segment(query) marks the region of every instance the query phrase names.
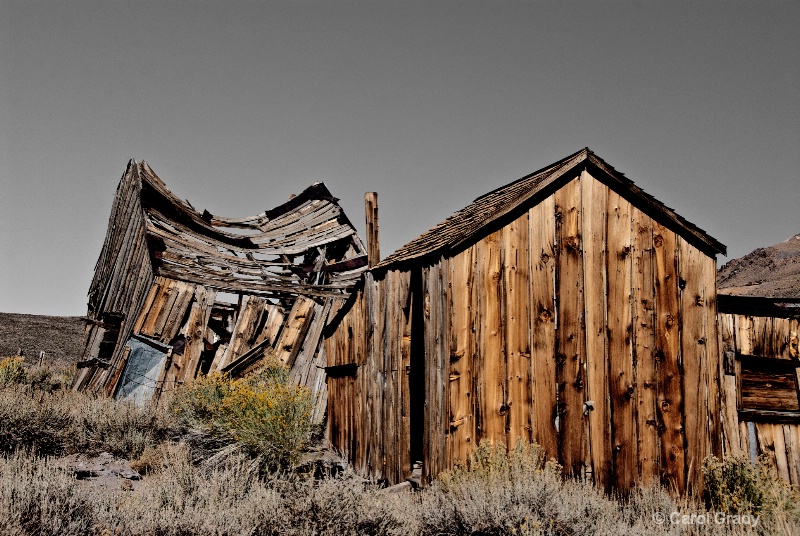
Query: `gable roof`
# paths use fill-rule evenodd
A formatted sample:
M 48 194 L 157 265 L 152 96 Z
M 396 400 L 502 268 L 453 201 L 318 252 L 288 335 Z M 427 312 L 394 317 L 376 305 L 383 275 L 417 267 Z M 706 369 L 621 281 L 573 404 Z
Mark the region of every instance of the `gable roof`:
M 595 172 L 595 178 L 609 186 L 650 216 L 683 237 L 711 257 L 717 253 L 726 254 L 726 247 L 708 234 L 644 191 L 600 158 L 587 147 L 555 163 L 507 185 L 494 190 L 476 199 L 473 203 L 462 209 L 385 258 L 374 268 L 386 268 L 436 253 L 441 254 L 459 247 L 467 242 L 482 229 L 531 200 L 535 205 L 572 178 L 567 175 L 570 171 L 584 167 Z

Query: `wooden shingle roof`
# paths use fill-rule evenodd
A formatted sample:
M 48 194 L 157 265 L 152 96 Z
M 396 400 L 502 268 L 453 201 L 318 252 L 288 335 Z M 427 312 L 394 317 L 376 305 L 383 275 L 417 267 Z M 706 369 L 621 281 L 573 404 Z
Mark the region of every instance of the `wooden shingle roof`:
M 494 190 L 478 198 L 471 204 L 455 213 L 431 229 L 397 250 L 375 266 L 376 269 L 391 267 L 433 254 L 444 254 L 468 242 L 484 228 L 528 202 L 535 204 L 570 180 L 572 170 L 585 168 L 590 169 L 594 177 L 616 191 L 644 212 L 674 231 L 710 256 L 717 253 L 726 254 L 726 247 L 708 234 L 647 193 L 588 149 L 585 148 L 555 163 L 507 185 Z

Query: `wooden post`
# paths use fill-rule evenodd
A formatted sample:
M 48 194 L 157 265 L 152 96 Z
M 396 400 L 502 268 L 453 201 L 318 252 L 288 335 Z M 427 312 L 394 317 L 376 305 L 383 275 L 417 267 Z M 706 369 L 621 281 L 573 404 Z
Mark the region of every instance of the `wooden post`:
M 366 231 L 367 239 L 368 263 L 369 268 L 371 268 L 380 262 L 379 234 L 378 213 L 378 196 L 376 192 L 366 192 L 365 197 Z

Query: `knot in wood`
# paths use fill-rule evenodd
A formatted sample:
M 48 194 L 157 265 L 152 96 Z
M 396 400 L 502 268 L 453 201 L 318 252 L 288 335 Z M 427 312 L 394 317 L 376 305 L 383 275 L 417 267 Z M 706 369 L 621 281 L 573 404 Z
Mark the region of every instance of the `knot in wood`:
M 579 237 L 575 236 L 568 236 L 565 241 L 565 245 L 567 250 L 573 252 L 578 251 L 579 247 L 579 241 L 580 243 Z
M 542 253 L 541 257 L 541 261 L 544 265 L 545 264 L 549 262 L 551 257 L 546 253 Z
M 653 239 L 653 243 L 655 247 L 661 247 L 663 244 L 663 237 L 659 235 L 655 235 Z
M 547 309 L 542 309 L 539 316 L 541 322 L 547 322 L 551 319 L 552 315 L 551 311 Z
M 675 324 L 675 318 L 672 314 L 668 314 L 666 317 L 665 321 L 665 325 L 667 329 L 668 329 L 672 328 Z

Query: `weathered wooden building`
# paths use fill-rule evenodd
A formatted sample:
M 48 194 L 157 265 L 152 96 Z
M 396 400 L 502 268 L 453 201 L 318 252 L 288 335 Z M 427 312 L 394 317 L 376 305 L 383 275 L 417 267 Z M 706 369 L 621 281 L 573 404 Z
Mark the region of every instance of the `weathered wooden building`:
M 627 490 L 636 483 L 660 481 L 682 493 L 702 486 L 701 462 L 708 454 L 722 454 L 723 435 L 720 402 L 721 362 L 716 324 L 715 254 L 726 252 L 723 245 L 643 191 L 586 148 L 548 167 L 487 194 L 389 256 L 364 275 L 363 285 L 328 327 L 326 342 L 328 382 L 328 432 L 332 443 L 365 475 L 395 483 L 410 477 L 415 462 L 420 462 L 425 482 L 462 460 L 484 439 L 512 446 L 517 440 L 536 441 L 570 473 L 592 478 L 602 487 Z
M 147 164 L 130 161 L 117 189 L 105 240 L 90 288 L 84 354 L 74 388 L 141 402 L 194 378 L 198 373 L 216 370 L 238 375 L 256 366 L 265 355 L 272 355 L 289 365 L 296 380 L 308 386 L 320 398 L 315 419 L 322 420 L 326 406 L 325 359 L 321 334 L 330 314 L 344 302 L 366 266 L 366 251 L 349 221 L 324 184 L 316 183 L 282 205 L 252 217 L 232 219 L 201 212 L 172 194 Z
M 725 450 L 734 453 L 742 453 L 754 458 L 762 454 L 770 460 L 778 475 L 796 485 L 800 485 L 800 360 L 798 345 L 800 333 L 800 279 L 796 276 L 800 270 L 800 234 L 788 241 L 758 250 L 742 258 L 730 262 L 719 272 L 718 319 L 724 374 L 722 382 L 725 396 Z

